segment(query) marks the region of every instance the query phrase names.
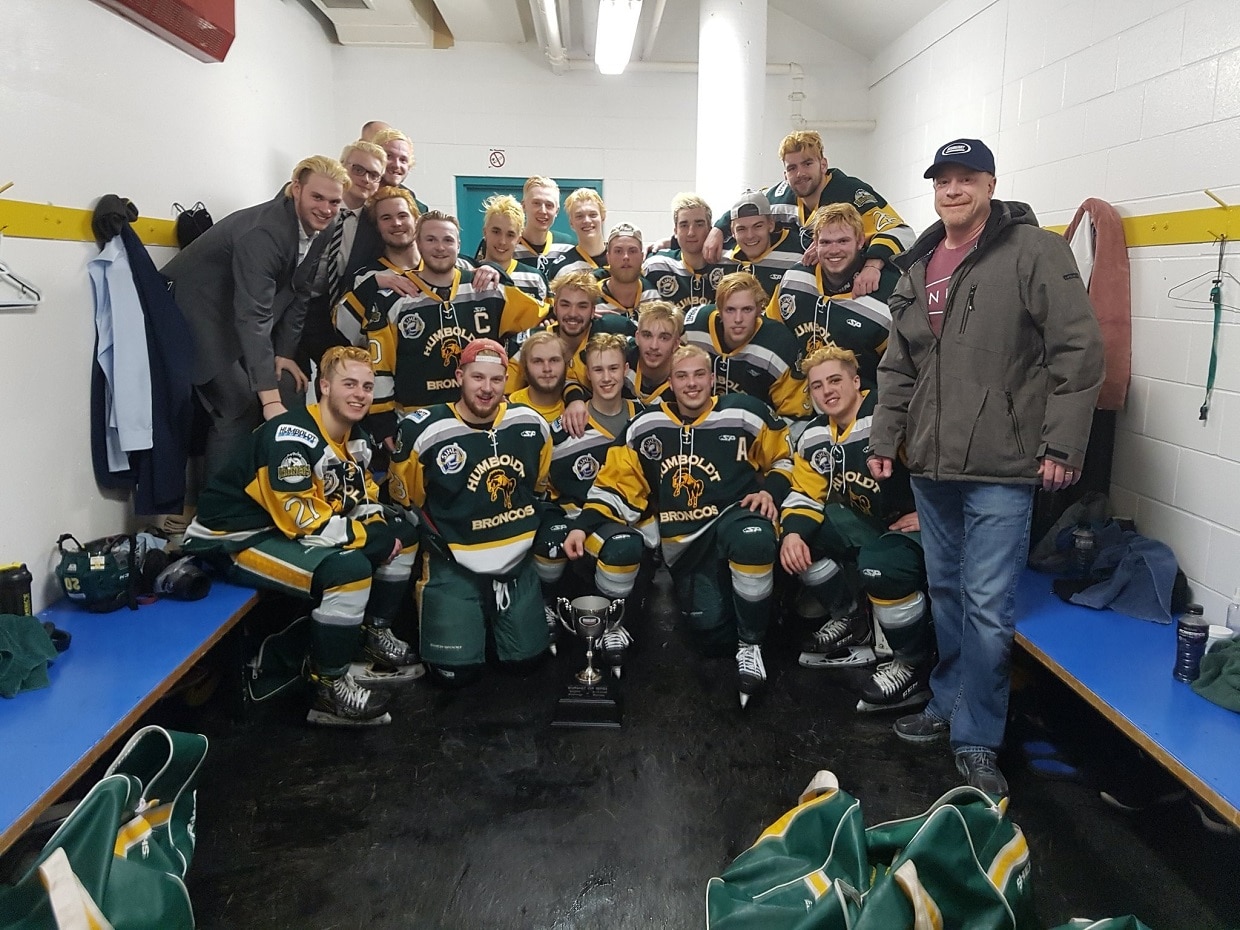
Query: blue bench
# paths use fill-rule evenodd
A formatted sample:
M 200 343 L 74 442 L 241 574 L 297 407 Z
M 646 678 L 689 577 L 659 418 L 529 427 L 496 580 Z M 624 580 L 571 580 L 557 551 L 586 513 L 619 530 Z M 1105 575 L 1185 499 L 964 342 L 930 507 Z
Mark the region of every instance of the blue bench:
M 124 734 L 163 695 L 259 601 L 255 590 L 215 581 L 207 598 L 192 602 L 161 600 L 133 611 L 123 609 L 107 614 L 92 614 L 63 601 L 40 612 L 40 619 L 51 621 L 72 635 L 71 647 L 51 664 L 49 688 L 23 693 L 0 704 L 0 853 L 7 849 Z
M 1172 679 L 1176 640 L 1174 626 L 1154 624 L 1108 610 L 1098 611 L 1062 602 L 1051 590 L 1052 577 L 1027 571 L 1017 587 L 1017 645 L 1052 672 L 1233 826 L 1240 827 L 1240 716 L 1197 695 L 1188 684 Z

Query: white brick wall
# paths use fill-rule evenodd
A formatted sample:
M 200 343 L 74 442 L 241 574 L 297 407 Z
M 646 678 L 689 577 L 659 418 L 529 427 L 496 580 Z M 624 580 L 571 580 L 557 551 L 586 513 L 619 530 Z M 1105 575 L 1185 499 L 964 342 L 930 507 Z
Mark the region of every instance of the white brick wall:
M 1046 224 L 1066 223 L 1082 199 L 1101 196 L 1127 216 L 1213 206 L 1200 190 L 1207 186 L 1232 203 L 1240 199 L 1240 4 L 1230 0 L 1079 0 L 1062 4 L 1024 0 L 953 0 L 912 30 L 873 64 L 871 101 L 878 128 L 873 181 L 892 195 L 897 207 L 919 230 L 935 219 L 923 171 L 935 146 L 955 136 L 984 137 L 997 153 L 999 197 L 1026 200 Z M 1221 620 L 1226 600 L 1240 583 L 1240 312 L 1224 313 L 1215 390 L 1208 422 L 1199 421 L 1212 334 L 1212 310 L 1203 304 L 1168 298 L 1168 290 L 1216 267 L 1217 246 L 1201 245 L 1132 249 L 1133 374 L 1128 403 L 1118 422 L 1112 496 L 1118 510 L 1135 517 L 1141 530 L 1171 545 L 1210 618 Z M 1224 299 L 1240 308 L 1240 282 L 1227 280 Z M 1231 248 L 1225 266 L 1240 280 L 1240 248 Z M 1208 299 L 1209 275 L 1190 288 L 1189 298 Z M 967 86 L 954 80 L 963 60 L 971 60 Z

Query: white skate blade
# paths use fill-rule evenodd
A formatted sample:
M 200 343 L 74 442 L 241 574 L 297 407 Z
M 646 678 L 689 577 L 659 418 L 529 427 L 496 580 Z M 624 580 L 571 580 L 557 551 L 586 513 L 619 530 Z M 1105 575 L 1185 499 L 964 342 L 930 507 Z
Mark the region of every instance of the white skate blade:
M 347 719 L 322 711 L 311 709 L 307 716 L 307 722 L 312 724 L 345 728 L 370 727 L 390 724 L 392 719 L 389 713 L 385 712 L 380 716 L 368 719 Z
M 926 704 L 930 699 L 931 695 L 929 691 L 925 690 L 916 693 L 902 700 L 893 703 L 883 704 L 875 704 L 860 698 L 856 706 L 856 712 L 871 713 L 896 710 Z
M 622 666 L 612 666 L 611 670 L 613 675 L 616 679 L 620 679 L 622 676 Z
M 743 692 L 738 692 L 739 703 L 742 710 L 746 708 L 748 702 L 751 696 L 750 694 Z
M 426 668 L 421 662 L 393 670 L 376 669 L 372 663 L 355 662 L 350 664 L 349 671 L 357 684 L 369 689 L 380 689 L 399 686 L 409 683 L 425 675 Z
M 827 655 L 809 652 L 801 652 L 798 663 L 803 667 L 817 669 L 833 669 L 854 668 L 871 666 L 877 664 L 877 658 L 873 648 L 869 646 L 849 646 L 846 654 Z

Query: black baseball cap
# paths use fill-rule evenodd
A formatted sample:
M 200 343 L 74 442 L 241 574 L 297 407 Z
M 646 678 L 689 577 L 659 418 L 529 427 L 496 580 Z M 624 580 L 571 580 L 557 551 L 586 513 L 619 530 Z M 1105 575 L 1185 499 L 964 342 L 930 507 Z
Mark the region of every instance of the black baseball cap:
M 933 179 L 941 165 L 957 164 L 973 170 L 995 174 L 995 163 L 993 153 L 982 140 L 961 138 L 946 143 L 936 151 L 933 163 L 925 172 L 923 177 Z

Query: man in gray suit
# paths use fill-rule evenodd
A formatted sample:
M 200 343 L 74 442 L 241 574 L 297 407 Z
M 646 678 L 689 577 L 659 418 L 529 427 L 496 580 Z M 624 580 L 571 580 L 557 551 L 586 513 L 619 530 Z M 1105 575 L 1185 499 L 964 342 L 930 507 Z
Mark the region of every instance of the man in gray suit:
M 231 213 L 173 258 L 161 271 L 174 283 L 175 297 L 193 330 L 196 346 L 191 375 L 195 391 L 209 415 L 205 468 L 209 477 L 226 460 L 234 443 L 264 421 L 286 412 L 286 404 L 302 403 L 307 377 L 293 359 L 301 334 L 311 282 L 327 239 L 319 234 L 333 224 L 349 181 L 347 171 L 337 160 L 315 155 L 297 163 L 290 182 L 274 200 Z

